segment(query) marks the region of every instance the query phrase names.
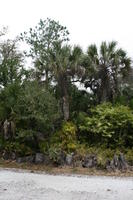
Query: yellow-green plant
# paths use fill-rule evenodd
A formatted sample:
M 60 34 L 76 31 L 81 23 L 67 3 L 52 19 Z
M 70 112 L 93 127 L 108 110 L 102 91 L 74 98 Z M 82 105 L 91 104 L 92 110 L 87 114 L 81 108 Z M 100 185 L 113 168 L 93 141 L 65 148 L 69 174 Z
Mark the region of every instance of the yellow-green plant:
M 57 149 L 57 145 L 62 151 L 68 152 L 72 152 L 76 150 L 77 140 L 77 129 L 76 125 L 71 122 L 64 122 L 61 129 L 55 133 L 53 137 L 51 139 L 51 147 L 55 146 Z
M 110 104 L 101 104 L 91 110 L 91 116 L 84 117 L 84 122 L 83 119 L 79 125 L 79 128 L 80 132 L 86 134 L 86 138 L 92 143 L 95 142 L 107 144 L 110 146 L 126 146 L 131 147 L 133 143 L 133 115 L 132 111 L 129 107 L 121 105 L 117 105 L 113 106 Z

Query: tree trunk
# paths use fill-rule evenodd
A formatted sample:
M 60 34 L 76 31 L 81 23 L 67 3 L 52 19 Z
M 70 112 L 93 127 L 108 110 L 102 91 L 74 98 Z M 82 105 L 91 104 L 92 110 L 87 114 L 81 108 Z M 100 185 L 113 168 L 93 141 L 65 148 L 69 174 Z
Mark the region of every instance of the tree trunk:
M 107 88 L 102 88 L 101 91 L 102 89 L 101 94 L 101 103 L 103 103 L 107 101 Z
M 66 122 L 69 118 L 69 99 L 67 95 L 65 96 L 63 96 L 63 111 L 64 119 Z
M 60 76 L 58 80 L 58 85 L 60 89 L 60 93 L 62 101 L 62 107 L 63 117 L 65 121 L 68 121 L 70 116 L 69 105 L 69 97 L 68 88 L 68 84 L 67 77 L 63 75 L 64 76 Z
M 105 74 L 102 78 L 101 82 L 101 86 L 99 88 L 100 103 L 103 103 L 109 101 L 111 97 L 111 92 L 112 94 L 111 89 L 111 87 L 109 77 Z

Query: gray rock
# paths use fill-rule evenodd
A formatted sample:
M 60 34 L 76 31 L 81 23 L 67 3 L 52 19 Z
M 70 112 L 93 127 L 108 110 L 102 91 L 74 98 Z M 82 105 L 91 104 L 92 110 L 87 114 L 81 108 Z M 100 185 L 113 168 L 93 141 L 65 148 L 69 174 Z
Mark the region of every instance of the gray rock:
M 87 157 L 86 155 L 82 161 L 82 167 L 86 168 L 90 168 L 98 166 L 97 165 L 97 157 L 94 155 L 87 155 Z
M 10 155 L 9 152 L 4 151 L 2 155 L 3 159 L 6 160 L 10 159 Z
M 26 162 L 26 158 L 24 157 L 18 157 L 16 160 L 17 163 L 21 163 Z
M 44 165 L 48 165 L 51 164 L 52 161 L 51 160 L 48 155 L 44 155 Z
M 108 158 L 106 161 L 106 165 L 105 165 L 108 172 L 111 172 L 112 170 L 111 164 L 112 165 L 110 160 Z
M 127 170 L 128 169 L 128 165 L 125 159 L 123 154 L 121 153 L 120 152 L 119 156 L 118 160 L 119 159 L 118 169 L 121 170 Z
M 59 165 L 63 166 L 64 165 L 65 165 L 66 158 L 66 154 L 62 151 L 58 154 L 58 161 L 57 161 Z
M 35 158 L 35 164 L 39 164 L 44 163 L 44 154 L 42 153 L 36 153 Z
M 25 158 L 25 162 L 32 163 L 34 162 L 35 158 L 35 156 L 31 155 L 30 156 L 26 156 Z
M 69 166 L 73 165 L 73 154 L 67 154 L 66 157 L 66 165 L 70 165 Z
M 14 152 L 12 152 L 10 156 L 11 161 L 12 160 L 15 160 L 16 158 L 16 153 Z
M 26 162 L 29 163 L 33 163 L 35 159 L 35 156 L 31 155 L 30 156 L 20 157 L 19 156 L 16 160 L 17 163 L 22 163 Z
M 107 160 L 106 164 L 106 168 L 108 171 L 123 170 L 121 171 L 126 170 L 129 168 L 129 167 L 125 159 L 123 154 L 121 152 L 119 156 L 118 156 L 115 154 L 112 160 L 112 161 Z
M 115 154 L 112 161 L 112 165 L 116 168 L 118 168 L 119 162 L 118 156 Z

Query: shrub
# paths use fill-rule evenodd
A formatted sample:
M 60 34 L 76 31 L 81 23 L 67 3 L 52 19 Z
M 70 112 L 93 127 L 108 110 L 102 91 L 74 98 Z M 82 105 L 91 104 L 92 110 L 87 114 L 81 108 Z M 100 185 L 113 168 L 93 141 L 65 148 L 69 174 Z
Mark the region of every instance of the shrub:
M 129 149 L 125 149 L 125 154 L 126 160 L 127 160 L 129 164 L 133 166 L 133 148 Z
M 46 141 L 41 141 L 39 142 L 39 146 L 40 152 L 45 153 L 47 154 L 50 146 L 49 147 L 50 143 L 49 145 L 49 140 L 44 140 Z
M 55 123 L 59 120 L 60 116 L 60 111 L 58 101 L 56 100 L 54 96 L 53 91 L 49 91 L 47 90 L 36 82 L 32 82 L 24 85 L 23 88 L 21 95 L 19 97 L 17 104 L 16 110 L 15 110 L 17 114 L 16 121 L 18 129 L 30 129 L 32 130 L 41 132 L 45 134 L 52 132 L 54 128 Z
M 104 143 L 108 146 L 112 147 L 123 146 L 127 146 L 131 147 L 133 143 L 133 114 L 131 110 L 127 107 L 122 105 L 117 105 L 113 106 L 110 104 L 101 104 L 103 105 L 99 105 L 91 110 L 91 116 L 84 117 L 84 122 L 82 118 L 81 123 L 79 123 L 79 129 L 81 134 L 85 136 L 86 140 L 90 143 L 98 143 L 102 144 Z
M 51 139 L 51 145 L 50 145 L 52 148 L 59 149 L 61 150 L 69 153 L 74 151 L 76 150 L 77 140 L 77 134 L 76 136 L 77 129 L 75 125 L 71 122 L 64 122 L 61 128 L 61 130 L 60 130 L 55 133 Z

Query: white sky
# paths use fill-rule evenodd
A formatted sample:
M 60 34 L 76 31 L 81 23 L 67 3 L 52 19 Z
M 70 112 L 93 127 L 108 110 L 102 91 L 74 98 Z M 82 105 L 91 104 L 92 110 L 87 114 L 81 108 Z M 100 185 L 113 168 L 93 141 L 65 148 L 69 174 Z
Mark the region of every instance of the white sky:
M 78 44 L 85 49 L 90 44 L 95 43 L 99 45 L 102 41 L 109 41 L 114 40 L 118 41 L 120 47 L 124 48 L 128 52 L 131 57 L 133 57 L 133 0 L 0 0 L 0 28 L 2 25 L 9 26 L 10 37 L 14 37 L 21 32 L 28 30 L 28 28 L 33 27 L 39 22 L 40 18 L 45 19 L 49 17 L 60 22 L 63 25 L 67 26 L 70 33 L 71 44 Z

